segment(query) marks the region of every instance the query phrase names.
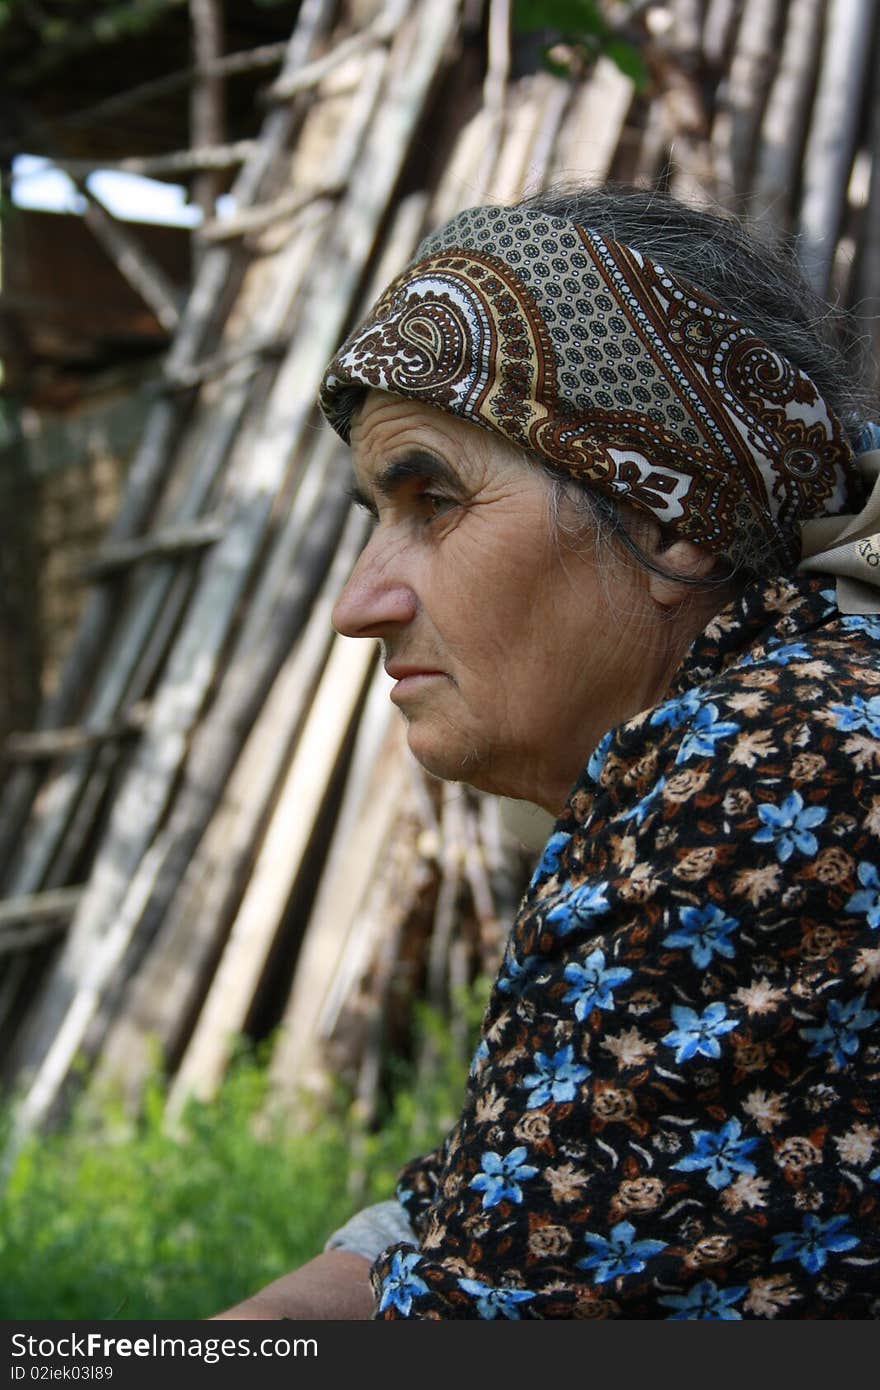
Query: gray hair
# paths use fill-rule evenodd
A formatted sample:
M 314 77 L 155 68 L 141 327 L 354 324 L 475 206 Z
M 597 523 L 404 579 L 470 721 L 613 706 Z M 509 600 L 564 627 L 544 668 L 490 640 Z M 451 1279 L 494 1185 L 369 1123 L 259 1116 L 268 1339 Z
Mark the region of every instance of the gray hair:
M 867 350 L 853 317 L 822 299 L 803 279 L 790 244 L 767 244 L 751 234 L 745 222 L 690 207 L 667 194 L 613 184 L 589 189 L 558 185 L 519 204 L 524 208 L 566 218 L 641 251 L 669 271 L 693 283 L 711 295 L 811 378 L 854 444 L 863 425 L 876 413 L 876 403 L 867 385 Z M 565 478 L 538 458 L 553 481 L 552 515 L 558 533 L 562 496 L 572 502 L 604 542 L 616 541 L 644 568 L 662 573 L 629 534 L 620 507 L 586 486 Z M 742 583 L 760 574 L 778 573 L 785 565 L 774 553 L 751 553 L 704 581 L 665 573 L 664 577 L 703 587 L 735 579 Z

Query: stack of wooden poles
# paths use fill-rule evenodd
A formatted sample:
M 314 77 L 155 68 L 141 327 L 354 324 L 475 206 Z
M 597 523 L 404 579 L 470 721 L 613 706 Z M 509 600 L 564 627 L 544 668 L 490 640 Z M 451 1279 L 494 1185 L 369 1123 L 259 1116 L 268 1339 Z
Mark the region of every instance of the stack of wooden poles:
M 303 0 L 260 138 L 243 146 L 232 217 L 207 226 L 191 296 L 185 304 L 119 512 L 91 569 L 92 590 L 58 687 L 33 731 L 10 739 L 0 823 L 0 1053 L 5 1083 L 19 1094 L 23 1130 L 57 1116 L 76 1076 L 122 1087 L 134 1105 L 158 1059 L 170 1078 L 169 1113 L 220 1085 L 240 1035 L 276 1031 L 271 1070 L 276 1105 L 296 1111 L 298 1094 L 339 1067 L 353 1078 L 368 1112 L 381 1088 L 385 1053 L 405 1035 L 406 1010 L 421 996 L 444 1008 L 474 976 L 495 969 L 530 859 L 503 830 L 494 799 L 429 781 L 412 762 L 372 645 L 333 635 L 329 610 L 364 541 L 364 521 L 348 507 L 346 451 L 319 419 L 314 403 L 322 369 L 344 333 L 411 255 L 422 233 L 469 204 L 510 200 L 562 179 L 669 187 L 687 200 L 754 214 L 767 236 L 795 233 L 812 283 L 853 306 L 877 344 L 880 128 L 870 97 L 876 86 L 878 16 L 872 0 L 712 0 L 606 8 L 641 47 L 652 76 L 643 92 L 607 57 L 574 81 L 522 64 L 507 1 L 389 0 L 346 31 L 328 0 Z

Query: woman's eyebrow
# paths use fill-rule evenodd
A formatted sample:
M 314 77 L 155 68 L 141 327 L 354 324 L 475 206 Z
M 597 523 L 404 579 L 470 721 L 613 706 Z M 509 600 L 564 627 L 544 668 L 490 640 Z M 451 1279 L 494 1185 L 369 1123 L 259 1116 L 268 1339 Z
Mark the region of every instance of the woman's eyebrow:
M 436 455 L 429 451 L 417 449 L 387 465 L 376 474 L 375 481 L 375 490 L 384 497 L 391 498 L 402 485 L 415 478 L 429 479 L 454 490 L 460 489 L 461 483 L 454 470 Z

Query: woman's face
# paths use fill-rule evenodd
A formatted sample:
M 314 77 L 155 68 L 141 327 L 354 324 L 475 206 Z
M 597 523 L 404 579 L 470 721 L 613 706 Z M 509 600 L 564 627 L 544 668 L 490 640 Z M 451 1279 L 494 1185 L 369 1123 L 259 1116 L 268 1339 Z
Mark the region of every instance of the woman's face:
M 660 699 L 671 670 L 667 623 L 659 625 L 641 572 L 617 563 L 601 577 L 589 543 L 575 551 L 557 544 L 548 519 L 549 480 L 506 441 L 432 407 L 371 390 L 356 417 L 351 436 L 356 491 L 378 522 L 334 610 L 333 623 L 342 634 L 381 639 L 387 672 L 396 682 L 390 697 L 406 717 L 410 750 L 431 774 L 560 810 L 589 753 L 608 728 Z

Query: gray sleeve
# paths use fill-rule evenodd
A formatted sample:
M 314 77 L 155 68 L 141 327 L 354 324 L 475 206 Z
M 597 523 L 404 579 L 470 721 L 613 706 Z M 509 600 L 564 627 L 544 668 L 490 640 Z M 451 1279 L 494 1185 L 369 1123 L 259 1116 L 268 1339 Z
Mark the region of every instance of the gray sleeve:
M 392 1199 L 369 1206 L 356 1213 L 341 1227 L 330 1236 L 324 1246 L 324 1250 L 341 1249 L 360 1254 L 372 1262 L 388 1247 L 398 1242 L 406 1242 L 417 1246 L 418 1241 L 409 1221 L 406 1211 L 397 1200 Z

